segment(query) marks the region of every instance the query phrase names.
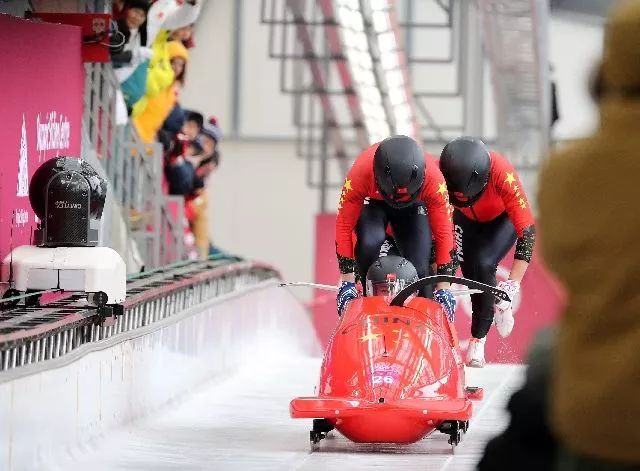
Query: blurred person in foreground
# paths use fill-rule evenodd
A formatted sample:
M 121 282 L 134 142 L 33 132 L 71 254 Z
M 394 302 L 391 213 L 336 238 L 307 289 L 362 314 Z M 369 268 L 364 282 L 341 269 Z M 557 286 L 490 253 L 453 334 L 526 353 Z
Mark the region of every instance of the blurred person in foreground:
M 453 219 L 457 254 L 464 277 L 502 289 L 508 293 L 512 301 L 496 301 L 490 293 L 471 294 L 472 313 L 471 336 L 466 358 L 466 366 L 480 368 L 485 366 L 484 344 L 491 325 L 495 322 L 498 333 L 503 337 L 510 335 L 514 325 L 512 302 L 520 290 L 520 284 L 531 260 L 536 232 L 534 219 L 525 193 L 516 171 L 506 158 L 495 152 L 490 152 L 481 140 L 473 137 L 460 137 L 449 142 L 444 148 L 440 156 L 439 167 L 445 179 L 450 201 L 454 208 Z M 497 265 L 515 245 L 514 259 L 508 279 L 498 283 L 496 279 Z
M 541 173 L 539 194 L 541 245 L 546 263 L 566 287 L 568 302 L 564 315 L 560 318 L 550 395 L 550 425 L 560 444 L 558 470 L 623 470 L 640 469 L 640 322 L 640 212 L 638 208 L 640 169 L 638 124 L 640 116 L 640 1 L 624 1 L 614 10 L 606 28 L 603 58 L 593 88 L 593 94 L 599 105 L 601 121 L 599 129 L 589 138 L 553 156 Z
M 545 262 L 565 286 L 568 303 L 554 337 L 547 335 L 532 348 L 525 384 L 509 401 L 510 423 L 504 432 L 490 441 L 478 466 L 479 471 L 500 469 L 578 471 L 628 471 L 640 469 L 640 431 L 637 424 L 640 408 L 637 393 L 640 380 L 640 299 L 638 294 L 640 255 L 637 236 L 640 231 L 640 215 L 635 207 L 640 164 L 636 154 L 640 139 L 636 130 L 640 115 L 640 10 L 640 1 L 624 2 L 613 14 L 607 27 L 603 59 L 592 88 L 593 97 L 600 105 L 601 125 L 593 136 L 551 157 L 540 177 L 539 204 L 540 242 Z

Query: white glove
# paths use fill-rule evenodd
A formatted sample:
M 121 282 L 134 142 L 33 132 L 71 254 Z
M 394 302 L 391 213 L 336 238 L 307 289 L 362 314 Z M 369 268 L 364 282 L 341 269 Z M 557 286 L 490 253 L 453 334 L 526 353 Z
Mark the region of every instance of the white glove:
M 501 281 L 497 284 L 497 288 L 505 291 L 511 300 L 511 301 L 500 300 L 495 303 L 496 307 L 501 310 L 506 310 L 511 308 L 512 304 L 520 290 L 520 282 L 513 280 L 504 280 L 506 281 Z
M 138 48 L 137 47 L 136 53 L 138 57 L 139 57 L 141 61 L 148 60 L 149 60 L 153 57 L 154 53 L 152 48 L 142 46 Z

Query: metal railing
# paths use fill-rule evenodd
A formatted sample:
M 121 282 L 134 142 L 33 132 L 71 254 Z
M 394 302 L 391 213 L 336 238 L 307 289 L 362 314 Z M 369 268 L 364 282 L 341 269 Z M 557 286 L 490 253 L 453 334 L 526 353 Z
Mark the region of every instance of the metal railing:
M 252 262 L 241 262 L 229 257 L 201 262 L 184 262 L 129 278 L 127 286 L 127 296 L 124 306 L 124 313 L 110 325 L 99 322 L 95 310 L 88 307 L 80 295 L 60 300 L 46 306 L 30 308 L 24 307 L 0 313 L 0 372 L 64 356 L 86 344 L 105 340 L 162 321 L 217 297 L 232 293 L 238 293 L 269 279 L 280 279 L 279 273 L 270 266 Z M 13 321 L 14 329 L 4 329 L 2 325 Z
M 146 268 L 161 266 L 184 259 L 183 236 L 183 203 L 181 198 L 167 196 L 162 192 L 163 161 L 162 149 L 159 143 L 148 144 L 141 142 L 131 124 L 119 125 L 116 121 L 116 94 L 119 86 L 110 64 L 88 63 L 85 67 L 85 88 L 83 126 L 90 145 L 105 169 L 110 188 L 122 210 L 128 234 L 135 240 L 144 260 Z

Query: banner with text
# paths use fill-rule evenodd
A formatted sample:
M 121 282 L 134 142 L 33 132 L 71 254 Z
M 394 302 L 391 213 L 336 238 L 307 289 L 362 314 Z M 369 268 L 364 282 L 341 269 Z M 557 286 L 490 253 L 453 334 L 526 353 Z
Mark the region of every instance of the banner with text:
M 28 192 L 30 178 L 42 162 L 57 156 L 80 156 L 83 103 L 84 71 L 81 59 L 81 36 L 79 27 L 29 21 L 6 15 L 0 15 L 0 64 L 0 78 L 2 102 L 0 109 L 0 142 L 2 146 L 2 164 L 0 168 L 0 257 L 4 258 L 12 247 L 29 244 L 37 221 L 29 203 Z

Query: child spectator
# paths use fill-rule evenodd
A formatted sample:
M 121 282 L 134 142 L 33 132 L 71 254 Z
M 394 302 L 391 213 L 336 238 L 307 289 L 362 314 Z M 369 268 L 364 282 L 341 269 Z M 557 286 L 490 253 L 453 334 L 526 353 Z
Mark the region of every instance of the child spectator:
M 186 135 L 189 140 L 196 140 L 200 134 L 204 124 L 204 119 L 203 115 L 197 112 L 190 110 L 184 110 L 185 120 L 182 129 L 182 133 Z
M 184 154 L 170 160 L 165 168 L 165 173 L 169 187 L 169 194 L 176 195 L 188 196 L 192 194 L 196 188 L 196 171 L 200 166 L 203 159 L 203 150 L 198 141 L 190 141 L 186 147 Z

